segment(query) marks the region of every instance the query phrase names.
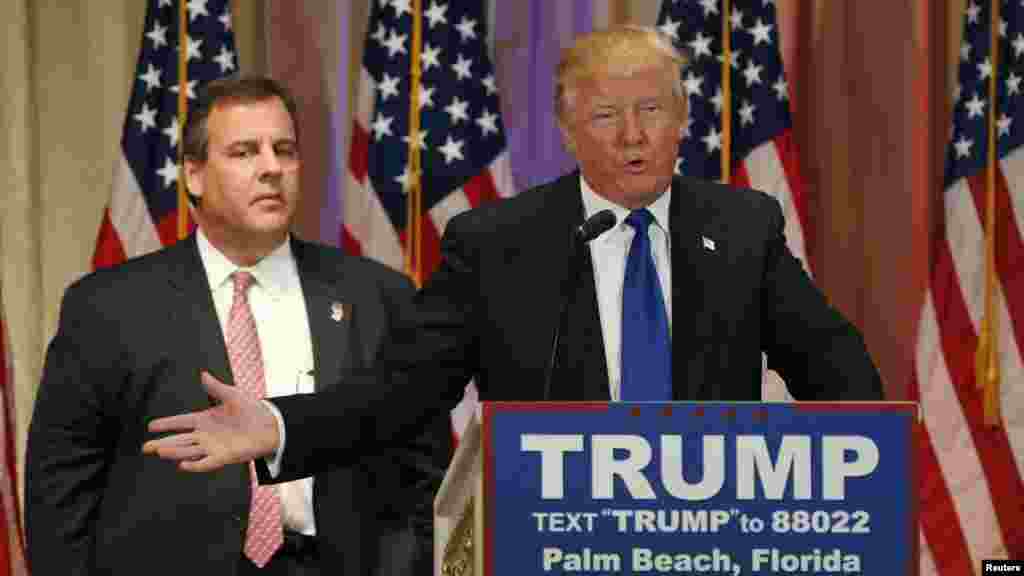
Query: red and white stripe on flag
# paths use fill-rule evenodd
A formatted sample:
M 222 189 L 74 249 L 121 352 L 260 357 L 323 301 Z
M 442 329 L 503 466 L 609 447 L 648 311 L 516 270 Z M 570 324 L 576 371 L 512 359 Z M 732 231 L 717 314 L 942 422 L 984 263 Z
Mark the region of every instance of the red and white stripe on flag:
M 494 75 L 486 47 L 484 1 L 480 0 L 434 5 L 422 15 L 422 46 L 411 47 L 413 13 L 400 2 L 372 2 L 354 110 L 348 175 L 343 202 L 342 244 L 349 253 L 371 257 L 403 272 L 406 246 L 406 194 L 408 187 L 409 112 L 411 93 L 409 83 L 411 54 L 420 53 L 422 74 L 419 89 L 421 131 L 418 145 L 421 154 L 423 203 L 421 249 L 418 258 L 426 279 L 440 262 L 440 240 L 447 222 L 457 214 L 491 200 L 514 194 Z M 476 403 L 475 391 L 469 385 L 465 398 L 452 413 L 452 426 L 456 441 Z
M 0 467 L 0 515 L 0 576 L 22 575 L 27 574 L 25 559 L 20 503 L 16 488 L 17 484 L 16 454 L 15 449 L 13 367 L 11 360 L 9 342 L 2 310 L 0 310 L 0 419 Z
M 1024 256 L 1021 238 L 1024 210 L 1024 150 L 1019 149 L 1001 161 L 997 229 L 998 310 L 997 331 L 1002 421 L 995 428 L 983 424 L 982 391 L 975 382 L 975 353 L 984 308 L 985 274 L 983 210 L 984 178 L 971 177 L 960 179 L 944 193 L 945 232 L 936 244 L 929 288 L 920 318 L 911 396 L 921 404 L 919 475 L 922 480 L 920 511 L 923 568 L 921 574 L 970 574 L 987 558 L 1024 558 L 1024 382 L 1020 345 L 1024 340 L 1024 277 L 1019 268 Z
M 918 475 L 921 480 L 920 505 L 921 575 L 979 574 L 982 559 L 1024 558 L 1024 374 L 1020 349 L 1024 338 L 1024 242 L 1024 131 L 1015 120 L 1024 68 L 1021 51 L 1012 46 L 1024 31 L 1024 9 L 1018 2 L 1002 3 L 999 51 L 995 71 L 990 63 L 990 2 L 971 2 L 966 12 L 952 133 L 947 153 L 941 231 L 935 241 L 928 289 L 921 313 L 910 393 L 920 404 Z M 995 301 L 1001 419 L 994 427 L 984 422 L 983 393 L 975 378 L 975 355 L 986 306 L 986 228 L 989 102 L 988 86 L 994 74 L 998 92 L 996 111 L 998 168 L 995 190 Z

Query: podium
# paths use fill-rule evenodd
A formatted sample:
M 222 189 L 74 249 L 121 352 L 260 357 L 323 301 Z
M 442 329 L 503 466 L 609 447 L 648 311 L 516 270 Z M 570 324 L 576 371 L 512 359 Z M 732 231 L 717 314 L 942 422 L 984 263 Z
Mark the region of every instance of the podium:
M 484 402 L 468 427 L 435 502 L 435 563 L 439 574 L 458 576 L 545 574 L 869 574 L 914 575 L 918 569 L 914 426 L 918 408 L 912 403 L 594 403 Z

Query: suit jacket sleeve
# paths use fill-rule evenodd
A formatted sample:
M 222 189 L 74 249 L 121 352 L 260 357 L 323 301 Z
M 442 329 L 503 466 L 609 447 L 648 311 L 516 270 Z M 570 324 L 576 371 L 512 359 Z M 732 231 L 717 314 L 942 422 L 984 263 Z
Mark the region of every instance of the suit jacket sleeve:
M 763 315 L 761 340 L 764 344 L 769 368 L 776 370 L 786 382 L 791 394 L 798 400 L 880 400 L 884 397 L 881 378 L 868 353 L 860 332 L 838 312 L 830 306 L 785 244 L 783 216 L 780 207 L 773 198 L 766 202 L 769 225 L 765 259 L 761 310 Z
M 451 436 L 448 412 L 439 413 L 424 432 L 411 438 L 410 442 L 394 453 L 383 455 L 382 459 L 392 459 L 393 466 L 379 466 L 368 462 L 367 475 L 378 486 L 383 475 L 394 474 L 394 480 L 385 482 L 376 492 L 377 502 L 368 504 L 376 509 L 376 522 L 379 534 L 373 574 L 379 576 L 410 576 L 431 574 L 433 569 L 433 501 L 443 479 L 451 453 Z
M 382 576 L 408 576 L 432 574 L 433 568 L 433 507 L 434 497 L 441 485 L 452 453 L 452 442 L 449 411 L 442 409 L 435 413 L 424 430 L 417 434 L 407 433 L 408 442 L 402 443 L 393 456 L 396 478 L 387 504 L 377 503 L 387 511 L 382 516 L 382 532 L 378 547 L 378 561 L 375 574 Z M 402 284 L 392 301 L 392 332 L 398 326 L 403 314 L 407 314 L 415 297 L 415 289 L 405 276 L 401 276 Z
M 372 574 L 376 576 L 408 576 L 431 574 L 433 569 L 433 499 L 443 479 L 451 453 L 451 435 L 448 411 L 437 411 L 423 432 L 403 434 L 396 439 L 399 443 L 395 449 L 362 460 L 356 469 L 362 469 L 370 486 L 366 496 L 373 502 L 355 503 L 364 508 L 362 515 L 364 532 L 377 533 L 375 550 L 371 550 Z M 388 270 L 370 288 L 385 291 L 385 312 L 389 318 L 388 333 L 393 332 L 412 305 L 416 292 L 408 277 Z M 377 415 L 386 419 L 388 413 Z M 373 530 L 367 524 L 375 524 Z
M 286 445 L 282 456 L 280 482 L 311 475 L 335 466 L 351 464 L 362 454 L 396 444 L 417 433 L 440 414 L 446 414 L 461 398 L 464 387 L 477 371 L 475 319 L 479 298 L 477 273 L 479 264 L 478 248 L 466 230 L 464 214 L 450 220 L 441 243 L 442 263 L 426 287 L 407 305 L 401 305 L 396 313 L 394 326 L 378 354 L 375 368 L 363 371 L 321 393 L 281 397 L 270 399 L 281 411 L 285 423 Z
M 25 488 L 27 550 L 31 571 L 38 575 L 61 574 L 89 574 L 96 522 L 116 433 L 110 429 L 106 412 L 107 402 L 104 387 L 112 384 L 113 372 L 98 343 L 117 337 L 116 333 L 103 333 L 88 298 L 80 298 L 81 291 L 72 286 L 66 294 L 56 335 L 50 343 L 29 429 L 27 446 Z

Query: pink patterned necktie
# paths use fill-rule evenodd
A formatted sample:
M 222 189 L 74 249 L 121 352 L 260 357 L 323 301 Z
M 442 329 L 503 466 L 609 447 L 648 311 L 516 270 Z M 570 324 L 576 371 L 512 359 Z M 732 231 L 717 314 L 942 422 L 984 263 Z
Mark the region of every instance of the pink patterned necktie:
M 227 350 L 235 383 L 246 393 L 255 398 L 264 398 L 266 391 L 262 356 L 255 322 L 247 298 L 248 290 L 255 280 L 251 273 L 236 270 L 232 275 L 234 287 L 233 299 L 227 327 Z M 283 542 L 282 518 L 280 496 L 274 486 L 261 486 L 257 484 L 254 466 L 250 462 L 250 471 L 252 494 L 244 552 L 258 567 L 263 567 Z

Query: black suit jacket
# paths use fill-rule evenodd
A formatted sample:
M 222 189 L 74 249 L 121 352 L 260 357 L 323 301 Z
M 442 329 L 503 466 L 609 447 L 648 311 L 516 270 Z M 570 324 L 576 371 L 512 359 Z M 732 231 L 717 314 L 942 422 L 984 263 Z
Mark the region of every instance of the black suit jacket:
M 226 348 L 194 237 L 171 247 L 87 276 L 70 287 L 65 294 L 58 331 L 50 344 L 29 432 L 26 465 L 26 521 L 29 560 L 34 575 L 111 574 L 234 574 L 242 551 L 250 498 L 249 472 L 245 466 L 233 466 L 209 475 L 182 474 L 173 464 L 140 454 L 142 443 L 150 437 L 145 425 L 153 418 L 210 406 L 197 375 L 206 369 L 223 381 L 232 382 Z M 323 561 L 341 574 L 409 574 L 414 566 L 431 566 L 430 503 L 442 476 L 449 450 L 448 418 L 434 418 L 435 427 L 405 448 L 407 458 L 382 455 L 315 477 L 314 507 Z M 381 265 L 293 239 L 292 246 L 308 311 L 318 388 L 372 364 L 382 340 L 414 293 L 407 278 Z M 348 314 L 340 321 L 332 320 L 331 305 L 344 302 Z
M 578 172 L 505 201 L 486 205 L 453 218 L 443 234 L 441 268 L 420 293 L 403 326 L 383 349 L 379 370 L 358 375 L 345 384 L 353 393 L 316 398 L 286 397 L 274 401 L 284 415 L 287 434 L 283 479 L 306 474 L 346 461 L 420 423 L 433 412 L 456 403 L 466 379 L 475 378 L 482 400 L 538 400 L 544 397 L 544 380 L 557 321 L 562 282 L 571 266 L 570 233 L 584 219 Z M 882 383 L 857 330 L 828 305 L 785 245 L 783 217 L 778 202 L 763 193 L 677 177 L 671 186 L 670 223 L 672 271 L 673 397 L 678 400 L 756 400 L 760 398 L 762 351 L 799 400 L 869 400 L 882 398 Z M 550 397 L 557 400 L 608 400 L 608 380 L 589 250 L 584 252 L 585 264 L 575 280 Z M 386 405 L 391 413 L 387 420 L 371 418 Z M 714 250 L 705 247 L 704 237 L 714 242 Z

